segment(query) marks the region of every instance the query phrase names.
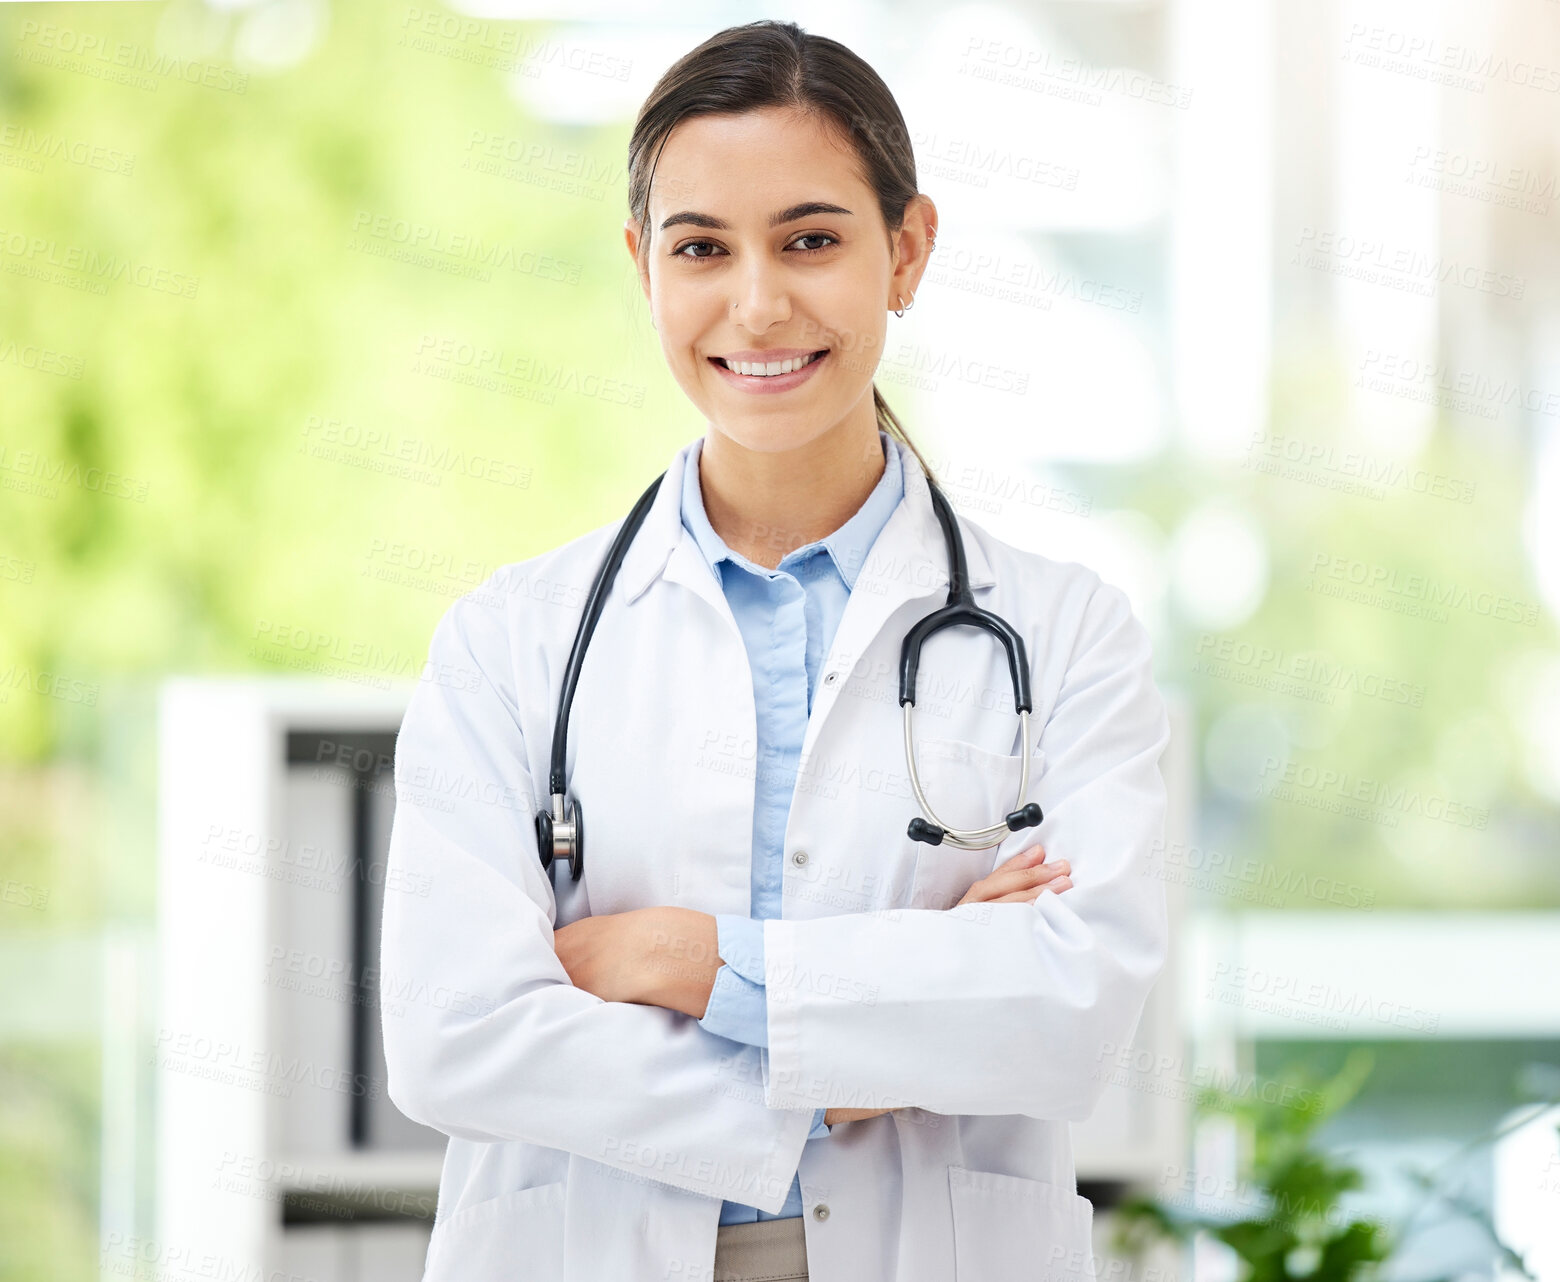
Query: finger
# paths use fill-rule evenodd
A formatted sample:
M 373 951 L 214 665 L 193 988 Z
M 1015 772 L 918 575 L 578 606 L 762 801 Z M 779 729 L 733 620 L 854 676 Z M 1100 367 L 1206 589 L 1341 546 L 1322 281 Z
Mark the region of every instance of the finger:
M 1045 883 L 1055 877 L 1070 873 L 1070 863 L 1064 859 L 1051 863 L 1040 863 L 1011 869 L 1004 867 L 982 879 L 981 887 L 984 897 L 999 895 Z
M 1045 860 L 1046 854 L 1043 846 L 1037 845 L 1019 851 L 999 866 L 998 871 L 1014 868 L 1026 867 Z
M 1059 894 L 1072 886 L 1071 877 L 1059 876 L 1042 885 L 1002 896 L 986 902 L 1031 902 L 1048 889 Z

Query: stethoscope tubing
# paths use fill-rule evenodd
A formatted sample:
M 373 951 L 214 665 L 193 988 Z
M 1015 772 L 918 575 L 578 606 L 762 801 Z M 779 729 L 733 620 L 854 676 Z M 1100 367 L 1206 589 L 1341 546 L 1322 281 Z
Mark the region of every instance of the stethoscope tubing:
M 922 788 L 915 759 L 912 723 L 913 701 L 904 703 L 904 737 L 911 785 L 918 803 L 929 820 L 941 833 L 941 843 L 964 849 L 984 849 L 997 844 L 1011 832 L 1028 825 L 1013 823 L 1013 815 L 1028 815 L 1023 809 L 1023 798 L 1028 791 L 1030 758 L 1029 710 L 1020 710 L 1022 750 L 1021 775 L 1013 811 L 1000 822 L 977 829 L 963 830 L 952 828 L 938 818 Z
M 1037 803 L 1022 804 L 1028 788 L 1030 758 L 1029 715 L 1032 709 L 1027 658 L 1022 638 L 1006 620 L 975 605 L 969 588 L 964 545 L 957 518 L 948 500 L 929 475 L 928 487 L 948 550 L 949 582 L 947 604 L 917 622 L 903 638 L 900 669 L 900 702 L 904 709 L 905 750 L 911 786 L 925 817 L 911 820 L 907 834 L 917 841 L 966 849 L 984 849 L 999 843 L 1008 832 L 1042 823 L 1043 815 Z M 921 647 L 928 637 L 949 626 L 974 626 L 992 633 L 1002 645 L 1007 656 L 1021 732 L 1021 775 L 1015 808 L 1001 822 L 967 830 L 948 827 L 937 818 L 921 786 L 914 749 L 913 712 Z M 540 809 L 536 817 L 539 858 L 547 871 L 558 854 L 568 858 L 572 880 L 579 880 L 583 869 L 583 818 L 578 800 L 570 807 L 567 800 L 566 751 L 568 720 L 585 653 L 626 551 L 643 522 L 667 473 L 663 471 L 640 497 L 620 527 L 591 588 L 566 666 L 554 728 L 549 776 L 550 807 Z

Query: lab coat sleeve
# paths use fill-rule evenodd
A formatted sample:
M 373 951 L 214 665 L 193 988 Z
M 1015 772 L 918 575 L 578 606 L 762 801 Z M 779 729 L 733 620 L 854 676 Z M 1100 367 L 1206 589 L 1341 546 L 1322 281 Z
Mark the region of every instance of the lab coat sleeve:
M 396 797 L 385 879 L 381 958 L 381 1016 L 389 1098 L 407 1117 L 447 1134 L 479 1142 L 524 1141 L 575 1154 L 637 1176 L 778 1214 L 788 1195 L 817 1105 L 768 1106 L 762 1097 L 761 1050 L 709 1034 L 687 1015 L 650 1005 L 606 1001 L 572 984 L 553 947 L 554 891 L 538 857 L 532 807 L 535 794 L 521 729 L 511 647 L 527 641 L 510 635 L 501 577 L 452 604 L 435 630 L 423 676 L 412 693 L 398 737 L 395 758 Z
M 771 1106 L 920 1107 L 938 1113 L 1084 1120 L 1102 1093 L 1101 1056 L 1130 1042 L 1168 950 L 1168 920 L 1163 882 L 1147 874 L 1151 850 L 1162 838 L 1168 798 L 1158 762 L 1171 737 L 1166 706 L 1152 679 L 1150 640 L 1120 589 L 1098 582 L 1088 601 L 1042 739 L 1046 766 L 1036 794 L 1046 815 L 1037 835 L 1050 860 L 1068 859 L 1075 885 L 1063 893 L 1043 892 L 1029 903 L 974 903 L 945 910 L 896 910 L 765 922 L 769 1036 L 764 1095 Z

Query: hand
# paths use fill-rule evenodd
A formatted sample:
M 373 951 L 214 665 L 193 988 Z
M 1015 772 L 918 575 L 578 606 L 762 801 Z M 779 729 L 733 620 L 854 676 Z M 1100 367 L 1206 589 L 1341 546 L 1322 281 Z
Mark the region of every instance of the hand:
M 644 988 L 643 959 L 649 955 L 650 945 L 645 936 L 651 925 L 647 915 L 651 910 L 635 910 L 623 913 L 587 916 L 554 931 L 554 949 L 574 985 L 608 1001 L 637 1001 Z
M 1069 861 L 1062 859 L 1047 865 L 1044 847 L 1035 846 L 1014 855 L 985 877 L 974 883 L 957 905 L 978 902 L 1030 902 L 1047 889 L 1059 894 L 1072 886 Z
M 714 916 L 685 908 L 657 906 L 621 913 L 587 917 L 554 931 L 554 947 L 573 984 L 605 1000 L 663 1006 L 701 1019 L 705 1013 L 716 974 L 721 964 Z

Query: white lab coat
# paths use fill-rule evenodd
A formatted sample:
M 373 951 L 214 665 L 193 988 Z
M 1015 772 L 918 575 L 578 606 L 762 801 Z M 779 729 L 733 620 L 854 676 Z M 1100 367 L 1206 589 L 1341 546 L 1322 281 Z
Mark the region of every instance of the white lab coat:
M 561 677 L 591 581 L 622 518 L 540 556 L 506 566 L 445 612 L 400 732 L 382 941 L 383 1028 L 390 1099 L 408 1116 L 449 1135 L 426 1282 L 709 1280 L 722 1199 L 779 1211 L 798 1166 L 812 1282 L 1065 1282 L 1092 1277 L 1091 1204 L 1078 1195 L 1068 1122 L 1087 1118 L 1102 1090 L 1101 1049 L 1129 1044 L 1168 947 L 1163 883 L 1144 873 L 1167 811 L 1159 760 L 1170 736 L 1166 707 L 1152 679 L 1150 641 L 1122 593 L 1086 567 L 1015 549 L 961 518 L 975 603 L 1009 618 L 1027 643 L 1034 705 L 1029 799 L 1042 803 L 1045 821 L 981 852 L 911 842 L 905 827 L 918 813 L 904 763 L 897 669 L 906 628 L 946 600 L 946 552 L 923 472 L 898 443 L 906 491 L 860 571 L 815 693 L 785 835 L 782 919 L 765 921 L 768 1051 L 716 1037 L 681 1012 L 603 1000 L 571 984 L 551 945 L 554 925 L 666 903 L 713 913 L 749 914 L 756 718 L 746 648 L 719 584 L 679 520 L 683 446 L 623 563 L 582 668 L 566 741 L 570 789 L 582 805 L 586 852 L 582 881 L 539 864 L 531 807 L 544 804 Z M 932 806 L 958 827 L 988 824 L 1016 807 L 1019 742 L 1006 657 L 990 634 L 961 627 L 937 633 L 923 647 L 915 716 L 923 783 Z M 975 880 L 1037 841 L 1072 864 L 1073 888 L 1022 903 L 952 906 Z M 845 1125 L 803 1150 L 815 1107 L 896 1107 L 896 1112 Z

